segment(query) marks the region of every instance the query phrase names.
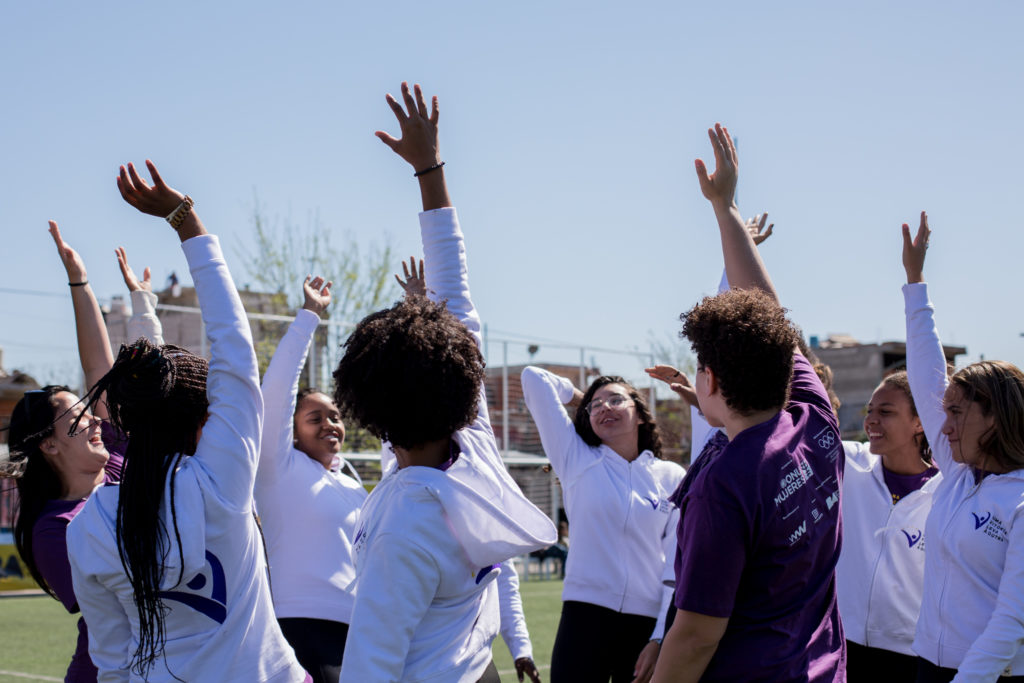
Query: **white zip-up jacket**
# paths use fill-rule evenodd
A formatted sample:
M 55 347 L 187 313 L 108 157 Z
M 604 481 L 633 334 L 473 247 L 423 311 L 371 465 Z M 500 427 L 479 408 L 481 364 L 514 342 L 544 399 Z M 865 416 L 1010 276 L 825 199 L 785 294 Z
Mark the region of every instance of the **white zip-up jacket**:
M 942 429 L 945 420 L 943 397 L 947 383 L 946 362 L 934 323 L 934 309 L 928 297 L 925 283 L 904 285 L 907 332 L 908 374 L 916 406 L 935 458 L 944 476 L 934 494 L 933 505 L 927 523 L 926 581 L 913 651 L 937 666 L 958 669 L 955 682 L 994 681 L 1003 674 L 1024 675 L 1024 622 L 1024 470 L 989 475 L 976 484 L 973 468 L 953 461 L 950 444 Z
M 365 502 L 354 544 L 357 572 L 356 599 L 340 679 L 344 683 L 362 683 L 370 681 L 478 681 L 491 659 L 491 642 L 498 633 L 500 616 L 496 583 L 500 563 L 518 555 L 552 545 L 557 537 L 553 521 L 526 499 L 505 468 L 492 431 L 482 387 L 476 420 L 452 436 L 460 455 L 447 470 L 416 466 L 396 470 L 384 477 Z M 444 208 L 420 213 L 426 287 L 432 299 L 447 301 L 447 307 L 480 343 L 480 321 L 470 298 L 464 247 L 454 208 Z
M 358 479 L 346 474 L 345 460 L 337 457 L 338 465 L 329 469 L 294 447 L 294 416 L 299 380 L 312 337 L 319 323 L 319 317 L 311 311 L 300 310 L 279 343 L 263 379 L 262 391 L 265 407 L 264 428 L 254 494 L 264 533 L 270 567 L 275 613 L 278 618 L 302 617 L 349 623 L 354 603 L 351 585 L 355 578 L 352 548 L 360 508 L 368 494 Z
M 843 441 L 846 461 L 841 499 L 843 519 L 843 545 L 836 570 L 837 594 L 841 617 L 846 638 L 858 644 L 914 656 L 912 647 L 925 579 L 925 528 L 934 492 L 943 478 L 939 472 L 920 489 L 912 492 L 893 504 L 891 494 L 885 482 L 881 457 L 871 452 L 867 443 Z
M 161 589 L 166 635 L 163 658 L 150 668 L 149 681 L 304 681 L 305 675 L 274 619 L 261 540 L 252 513 L 252 492 L 257 463 L 263 409 L 255 354 L 245 313 L 223 258 L 216 236 L 204 235 L 187 240 L 182 246 L 191 270 L 211 347 L 211 358 L 207 384 L 209 415 L 194 455 L 183 459 L 174 481 L 174 507 L 184 563 L 180 561 L 170 510 L 170 476 L 167 481 L 161 513 L 170 537 Z M 131 587 L 122 565 L 115 537 L 118 486 L 98 487 L 66 531 L 75 594 L 90 630 L 90 655 L 99 670 L 100 682 L 141 680 L 128 670 L 138 643 L 138 616 Z
M 561 482 L 570 527 L 571 551 L 568 555 L 562 600 L 586 602 L 620 612 L 657 618 L 667 588 L 661 579 L 665 563 L 665 537 L 676 533 L 674 506 L 668 499 L 684 476 L 685 470 L 676 463 L 655 458 L 650 451 L 644 451 L 632 462 L 627 461 L 606 445 L 591 447 L 582 440 L 562 405 L 573 399 L 574 387 L 570 380 L 532 366 L 522 370 L 521 381 L 526 404 L 538 428 L 544 450 Z

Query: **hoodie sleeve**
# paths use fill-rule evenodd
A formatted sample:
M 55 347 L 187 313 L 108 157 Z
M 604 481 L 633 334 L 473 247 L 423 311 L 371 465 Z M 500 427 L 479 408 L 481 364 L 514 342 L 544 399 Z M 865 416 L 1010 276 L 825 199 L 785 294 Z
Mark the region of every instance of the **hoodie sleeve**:
M 213 235 L 201 235 L 181 244 L 190 268 L 210 344 L 211 356 L 207 385 L 210 412 L 192 460 L 207 476 L 208 484 L 204 491 L 217 499 L 227 508 L 241 513 L 250 510 L 262 428 L 263 404 L 259 383 L 258 367 L 247 317 L 221 251 L 218 239 Z
M 1008 544 L 994 610 L 984 630 L 973 643 L 958 668 L 954 683 L 980 683 L 997 680 L 1008 672 L 1004 671 L 1017 654 L 1024 639 L 1024 625 L 1021 621 L 1021 616 L 1024 612 L 1024 510 L 1019 506 L 1013 518 L 1013 523 L 1008 535 Z M 1013 673 L 1019 676 L 1021 672 L 1017 671 Z
M 132 315 L 127 324 L 127 337 L 130 342 L 142 337 L 146 338 L 155 345 L 161 345 L 165 343 L 162 334 L 162 325 L 154 310 L 157 302 L 157 295 L 150 291 L 136 290 L 130 293 L 132 308 Z
M 943 404 L 945 390 L 948 382 L 945 358 L 934 320 L 934 307 L 930 301 L 926 283 L 914 283 L 903 286 L 906 322 L 907 373 L 915 406 L 934 456 L 941 471 L 950 472 L 955 464 L 948 440 L 942 432 L 945 416 Z
M 562 406 L 572 400 L 574 388 L 571 381 L 537 367 L 529 366 L 522 371 L 520 379 L 526 405 L 538 429 L 544 451 L 556 473 L 566 484 L 572 483 L 582 466 L 581 450 L 588 448 L 576 432 L 574 424 Z
M 509 650 L 514 661 L 526 657 L 533 659 L 533 653 L 522 604 L 518 576 L 510 560 L 501 563 L 499 576 L 497 582 L 500 612 L 500 627 L 501 635 Z
M 341 671 L 340 683 L 363 683 L 367 681 L 400 681 L 415 630 L 427 612 L 440 585 L 441 571 L 433 555 L 409 537 L 398 533 L 386 533 L 376 537 L 360 563 L 356 598 Z
M 264 375 L 261 390 L 264 402 L 264 419 L 259 463 L 257 473 L 257 484 L 272 484 L 285 465 L 293 450 L 294 415 L 300 377 L 314 332 L 319 324 L 319 317 L 311 311 L 300 310 L 279 343 Z
M 130 647 L 133 641 L 129 618 L 122 608 L 116 593 L 109 590 L 101 580 L 105 565 L 96 549 L 106 547 L 114 541 L 112 532 L 106 529 L 99 518 L 97 500 L 90 500 L 79 514 L 68 526 L 68 555 L 75 594 L 88 629 L 89 655 L 98 670 L 98 683 L 128 681 L 132 655 Z M 122 570 L 119 564 L 115 570 Z

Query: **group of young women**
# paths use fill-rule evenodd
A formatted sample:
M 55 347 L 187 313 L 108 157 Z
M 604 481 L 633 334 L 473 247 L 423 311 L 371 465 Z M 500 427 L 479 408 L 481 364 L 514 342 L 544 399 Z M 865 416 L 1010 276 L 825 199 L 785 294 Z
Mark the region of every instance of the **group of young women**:
M 79 618 L 79 640 L 65 680 L 416 681 L 498 681 L 489 647 L 500 630 L 513 650 L 518 675 L 538 682 L 510 559 L 556 542 L 555 525 L 520 493 L 503 465 L 487 412 L 479 317 L 470 297 L 464 238 L 446 186 L 438 142 L 438 105 L 402 84 L 402 104 L 387 96 L 402 136 L 376 135 L 413 168 L 421 192 L 424 263 L 406 270 L 406 298 L 360 321 L 346 342 L 332 394 L 299 387 L 300 374 L 319 319 L 330 303 L 331 282 L 309 276 L 302 285 L 305 301 L 261 380 L 245 314 L 216 238 L 207 233 L 190 198 L 166 184 L 151 161 L 147 183 L 130 163 L 120 169 L 118 188 L 129 205 L 172 224 L 189 264 L 210 342 L 210 361 L 162 341 L 148 270 L 139 282 L 120 249 L 117 257 L 134 306 L 127 344 L 114 356 L 82 261 L 51 221 L 51 233 L 68 276 L 87 394 L 80 398 L 61 385 L 27 393 L 13 410 L 5 475 L 16 479 L 21 501 L 14 534 L 21 555 L 37 582 Z M 1024 373 L 1009 363 L 985 361 L 948 373 L 922 274 L 929 233 L 924 213 L 915 239 L 904 225 L 908 370 L 885 377 L 865 409 L 866 444 L 845 442 L 839 502 L 846 527 L 834 582 L 846 643 L 835 655 L 840 669 L 805 670 L 803 680 L 1024 680 L 1024 538 Z M 566 379 L 532 366 L 521 373 L 524 396 L 562 489 L 573 538 L 550 674 L 553 681 L 695 680 L 705 673 L 671 669 L 679 652 L 661 646 L 671 628 L 673 649 L 683 640 L 675 619 L 679 550 L 680 506 L 711 466 L 721 472 L 733 435 L 704 423 L 700 408 L 716 378 L 699 377 L 696 389 L 675 367 L 649 369 L 693 406 L 695 452 L 690 472 L 662 458 L 657 426 L 643 395 L 622 377 L 601 376 L 583 392 Z M 369 496 L 354 468 L 341 457 L 345 417 L 379 436 L 393 462 Z M 763 220 L 747 225 L 751 244 L 766 238 Z M 750 667 L 749 681 L 765 677 Z

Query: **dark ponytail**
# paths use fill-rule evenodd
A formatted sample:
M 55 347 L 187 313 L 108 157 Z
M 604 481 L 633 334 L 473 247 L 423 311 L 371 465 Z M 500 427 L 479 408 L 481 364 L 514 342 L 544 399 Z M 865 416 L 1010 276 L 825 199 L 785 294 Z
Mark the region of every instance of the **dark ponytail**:
M 195 453 L 199 431 L 207 415 L 209 405 L 206 393 L 207 361 L 179 347 L 171 345 L 155 346 L 145 339 L 140 339 L 129 346 L 122 346 L 111 370 L 91 389 L 87 398 L 87 408 L 91 408 L 105 393 L 112 425 L 129 436 L 117 506 L 116 537 L 121 563 L 131 584 L 139 619 L 139 643 L 132 662 L 132 671 L 145 678 L 156 659 L 163 653 L 165 639 L 165 609 L 160 597 L 165 555 L 171 550 L 169 532 L 160 516 L 165 486 L 170 475 L 170 499 L 167 503 L 181 567 L 183 558 L 174 504 L 174 474 L 182 458 Z

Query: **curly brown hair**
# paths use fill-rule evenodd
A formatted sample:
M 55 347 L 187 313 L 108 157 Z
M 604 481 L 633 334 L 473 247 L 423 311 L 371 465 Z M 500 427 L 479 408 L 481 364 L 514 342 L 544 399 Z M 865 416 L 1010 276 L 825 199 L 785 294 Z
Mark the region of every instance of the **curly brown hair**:
M 473 421 L 477 414 L 480 390 L 485 374 L 483 356 L 471 332 L 444 306 L 420 296 L 401 300 L 390 308 L 371 314 L 360 321 L 344 345 L 345 352 L 333 375 L 335 382 L 334 400 L 342 414 L 381 439 L 401 448 L 412 448 L 450 436 Z
M 728 408 L 742 415 L 748 415 L 759 411 L 783 408 L 787 402 L 793 369 L 793 356 L 800 337 L 786 316 L 786 311 L 769 295 L 759 289 L 734 289 L 704 299 L 693 308 L 680 316 L 683 323 L 682 336 L 689 339 L 700 368 L 710 368 L 717 379 Z
M 596 391 L 602 387 L 611 384 L 618 384 L 626 388 L 628 395 L 633 401 L 638 415 L 641 421 L 638 427 L 638 447 L 639 453 L 649 449 L 656 458 L 662 458 L 662 448 L 659 430 L 644 397 L 628 382 L 620 376 L 601 376 L 594 380 L 585 393 L 577 408 L 574 419 L 574 424 L 577 434 L 589 445 L 595 447 L 602 443 L 600 438 L 594 433 L 587 408 L 591 402 Z

